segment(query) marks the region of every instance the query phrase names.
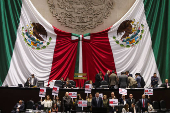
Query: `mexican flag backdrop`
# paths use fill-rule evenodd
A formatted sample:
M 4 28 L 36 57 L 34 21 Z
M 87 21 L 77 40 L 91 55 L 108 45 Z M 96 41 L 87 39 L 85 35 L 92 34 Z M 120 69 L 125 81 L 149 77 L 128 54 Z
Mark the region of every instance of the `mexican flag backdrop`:
M 169 78 L 170 70 L 169 72 L 170 66 L 170 31 L 170 0 L 157 0 L 159 1 L 151 0 L 136 0 L 132 7 L 129 10 L 122 18 L 109 28 L 98 33 L 78 34 L 70 33 L 60 30 L 52 25 L 43 18 L 32 4 L 30 0 L 0 0 L 0 16 L 1 14 L 0 23 L 1 23 L 0 30 L 1 39 L 0 44 L 0 85 L 13 85 L 24 84 L 33 72 L 39 81 L 44 81 L 47 86 L 48 81 L 69 77 L 70 79 L 74 79 L 74 73 L 87 73 L 87 79 L 95 81 L 95 75 L 100 71 L 105 74 L 107 70 L 115 70 L 118 75 L 122 72 L 129 70 L 131 74 L 139 73 L 143 76 L 147 86 L 150 86 L 151 82 L 151 77 L 155 72 L 159 78 L 159 84 L 166 78 Z M 83 80 L 76 80 L 78 86 L 83 86 L 84 82 Z

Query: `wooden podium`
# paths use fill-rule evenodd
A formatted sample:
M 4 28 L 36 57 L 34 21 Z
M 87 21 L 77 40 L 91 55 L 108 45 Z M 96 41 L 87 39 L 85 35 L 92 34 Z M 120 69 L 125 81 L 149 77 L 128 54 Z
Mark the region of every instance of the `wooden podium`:
M 82 79 L 87 80 L 87 73 L 76 73 L 75 72 L 74 79 Z

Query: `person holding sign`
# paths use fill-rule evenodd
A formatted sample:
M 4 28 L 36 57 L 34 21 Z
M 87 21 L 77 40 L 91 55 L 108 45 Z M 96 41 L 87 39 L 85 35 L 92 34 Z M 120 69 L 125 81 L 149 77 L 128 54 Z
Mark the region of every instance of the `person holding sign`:
M 113 104 L 111 107 L 108 101 L 109 111 L 110 112 L 118 111 L 117 106 L 116 108 Z M 111 92 L 111 97 L 108 98 L 108 100 L 111 99 L 116 99 L 115 94 L 114 96 L 114 92 Z
M 98 108 L 103 107 L 103 102 L 101 97 L 99 97 L 99 92 L 96 92 L 96 94 L 94 98 L 93 96 L 92 103 L 92 107 L 97 107 Z
M 84 100 L 82 99 L 80 94 L 77 95 L 77 100 L 75 101 L 76 111 L 77 112 L 82 112 L 82 108 L 80 107 L 78 107 L 79 101 L 80 100 Z
M 46 111 L 47 109 L 47 111 L 51 109 L 52 105 L 52 100 L 51 100 L 49 95 L 46 96 L 44 101 L 43 102 L 41 98 L 40 102 L 41 100 L 41 105 L 44 105 L 44 111 Z
M 71 97 L 70 97 L 68 92 L 66 92 L 64 97 L 63 98 L 63 103 L 62 101 L 63 105 L 63 108 L 64 112 L 65 112 L 69 111 L 70 113 L 71 108 L 73 103 L 72 102 Z

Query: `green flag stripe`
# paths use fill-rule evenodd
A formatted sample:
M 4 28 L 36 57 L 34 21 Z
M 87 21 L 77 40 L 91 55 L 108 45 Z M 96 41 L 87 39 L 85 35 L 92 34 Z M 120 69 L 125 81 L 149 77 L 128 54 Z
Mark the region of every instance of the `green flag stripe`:
M 78 41 L 77 51 L 76 60 L 75 70 L 74 73 L 79 73 L 79 53 L 80 45 L 80 41 Z
M 0 47 L 0 80 L 0 86 L 1 86 L 8 72 L 13 51 L 13 50 L 17 36 L 17 31 L 20 20 L 20 16 L 22 4 L 22 1 L 20 0 L 0 0 L 0 16 L 1 14 L 0 23 L 0 32 L 1 36 Z
M 170 1 L 168 0 L 144 0 L 145 13 L 147 21 L 147 22 L 149 26 L 152 42 L 152 46 L 155 58 L 160 75 L 162 81 L 163 83 L 166 78 L 169 79 L 170 79 L 170 70 L 169 72 L 170 66 L 170 29 Z

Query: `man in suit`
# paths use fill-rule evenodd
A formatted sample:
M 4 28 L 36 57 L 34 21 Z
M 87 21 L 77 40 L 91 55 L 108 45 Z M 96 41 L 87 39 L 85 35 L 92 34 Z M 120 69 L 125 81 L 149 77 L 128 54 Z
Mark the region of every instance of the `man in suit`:
M 151 78 L 151 86 L 154 88 L 158 86 L 158 83 L 159 79 L 156 74 L 155 72 L 154 74 Z
M 163 83 L 162 82 L 161 87 L 169 88 L 170 84 L 169 82 L 168 84 L 168 79 L 165 79 L 165 83 Z
M 129 99 L 128 97 L 127 102 L 128 104 L 130 109 L 131 104 L 134 103 L 134 105 L 136 101 L 135 100 L 133 97 L 133 94 L 129 94 Z
M 119 78 L 120 89 L 121 88 L 126 88 L 128 85 L 128 78 L 123 71 L 122 74 Z
M 129 84 L 128 83 L 129 88 L 136 88 L 137 82 L 133 77 L 129 76 L 128 78 L 128 82 Z
M 41 105 L 38 105 L 38 103 L 35 103 L 35 105 L 33 105 L 33 110 L 41 110 Z
M 119 99 L 120 104 L 126 105 L 125 104 L 127 103 L 127 99 L 125 99 L 125 95 L 121 95 L 123 96 Z
M 35 74 L 32 74 L 30 80 L 30 85 L 33 86 L 37 86 L 37 78 L 33 75 Z
M 128 72 L 130 71 L 126 71 L 126 75 L 129 77 L 133 77 L 133 75 Z
M 137 81 L 137 88 L 141 88 L 141 78 L 137 72 L 135 75 L 136 76 L 135 80 Z
M 110 74 L 109 83 L 111 88 L 113 88 L 116 84 L 117 86 L 117 76 L 114 72 L 114 71 L 113 69 L 111 76 Z
M 96 92 L 95 97 L 93 97 L 92 102 L 92 107 L 96 107 L 99 108 L 103 107 L 103 101 L 101 97 L 99 97 L 99 92 Z
M 25 106 L 22 101 L 23 100 L 19 100 L 19 104 L 18 102 L 14 107 L 15 112 L 16 111 L 15 113 L 19 113 L 23 111 L 24 111 Z
M 68 92 L 66 92 L 64 97 L 63 98 L 63 103 L 62 101 L 63 105 L 63 111 L 65 112 L 69 111 L 70 112 L 72 105 L 73 105 L 71 97 L 70 97 Z
M 142 99 L 139 99 L 139 105 L 141 111 L 142 109 L 142 112 L 148 111 L 148 104 L 149 100 L 145 98 L 145 94 L 143 94 L 142 97 Z
M 109 86 L 109 78 L 110 70 L 108 70 L 104 77 L 104 80 L 107 81 L 107 82 Z
M 132 103 L 130 108 L 129 111 L 129 112 L 134 113 L 138 113 L 139 111 L 137 104 L 136 106 L 135 103 Z
M 140 78 L 141 76 L 141 87 L 144 88 L 145 84 L 145 83 L 144 79 L 140 73 L 139 74 Z
M 100 85 L 100 83 L 103 79 L 102 78 L 102 72 L 100 70 L 98 74 L 96 74 L 95 79 L 95 85 L 97 89 Z

